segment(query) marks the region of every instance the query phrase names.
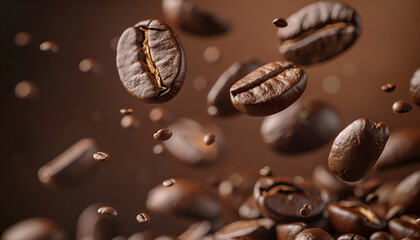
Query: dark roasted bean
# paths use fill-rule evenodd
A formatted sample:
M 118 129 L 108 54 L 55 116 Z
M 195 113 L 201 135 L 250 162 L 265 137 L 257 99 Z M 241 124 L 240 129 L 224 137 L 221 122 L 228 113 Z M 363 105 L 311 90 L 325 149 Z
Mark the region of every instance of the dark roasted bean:
M 261 218 L 262 219 L 252 220 L 237 221 L 225 226 L 214 234 L 215 240 L 223 240 L 227 239 L 241 236 L 245 236 L 254 239 L 275 239 L 275 229 L 274 231 L 275 223 L 271 219 Z
M 98 214 L 98 209 L 104 205 L 99 203 L 97 204 L 93 204 L 87 207 L 80 215 L 78 219 L 77 225 L 76 238 L 78 240 L 89 239 L 98 240 L 107 239 L 111 239 L 115 236 L 116 228 L 116 220 L 115 216 L 106 214 Z
M 334 240 L 334 239 L 330 234 L 323 230 L 319 228 L 309 228 L 302 231 L 296 236 L 295 240 Z
M 299 233 L 307 228 L 307 224 L 302 222 L 293 222 L 295 223 L 290 223 L 280 224 L 276 226 L 277 240 L 294 240 L 295 238 Z
M 373 233 L 372 233 L 369 238 L 369 240 L 395 240 L 395 238 L 390 234 L 386 232 L 382 231 L 378 231 Z
M 336 239 L 339 240 L 365 240 L 367 239 L 362 236 L 355 234 L 344 234 L 340 236 Z
M 398 184 L 391 194 L 389 201 L 389 206 L 391 207 L 395 206 L 400 205 L 405 208 L 408 213 L 420 214 L 420 209 L 419 205 L 420 201 L 420 170 L 418 170 L 411 174 Z
M 275 18 L 272 22 L 274 25 L 275 26 L 279 28 L 284 28 L 288 26 L 288 24 L 286 20 L 287 19 L 281 18 Z
M 406 113 L 411 111 L 412 110 L 412 106 L 410 104 L 403 100 L 399 100 L 395 102 L 394 102 L 392 106 L 392 109 L 394 113 Z
M 408 236 L 419 237 L 420 237 L 420 228 L 416 223 L 416 219 L 420 216 L 412 215 L 404 215 L 399 218 L 395 218 L 389 221 L 388 225 L 389 231 L 395 238 L 396 239 L 400 239 Z
M 162 129 L 158 130 L 155 134 L 154 132 L 153 138 L 157 141 L 166 141 L 171 138 L 173 134 L 171 130 L 169 129 Z
M 97 212 L 100 214 L 105 214 L 109 215 L 116 216 L 118 215 L 117 211 L 113 208 L 108 206 L 106 206 L 98 208 Z
M 386 84 L 385 84 L 381 86 L 381 90 L 385 92 L 391 92 L 395 90 L 396 86 L 394 83 L 388 83 Z
M 136 218 L 137 221 L 142 224 L 143 223 L 148 223 L 150 220 L 150 216 L 146 213 L 141 213 L 137 215 Z

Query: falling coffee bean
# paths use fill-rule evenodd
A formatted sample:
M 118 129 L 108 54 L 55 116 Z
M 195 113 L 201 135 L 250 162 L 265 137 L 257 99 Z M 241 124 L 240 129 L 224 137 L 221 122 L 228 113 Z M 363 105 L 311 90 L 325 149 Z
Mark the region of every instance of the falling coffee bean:
M 162 129 L 158 130 L 155 134 L 154 132 L 153 138 L 157 141 L 166 141 L 171 138 L 173 134 L 171 130 L 169 129 Z
M 144 213 L 141 213 L 136 216 L 136 220 L 140 223 L 148 223 L 150 220 L 150 216 L 148 214 Z
M 53 221 L 49 219 L 45 218 L 29 218 L 20 221 L 10 226 L 2 233 L 1 238 L 3 240 L 67 240 L 68 238 L 64 231 Z
M 416 71 L 411 79 L 409 89 L 410 96 L 412 101 L 418 106 L 420 106 L 420 69 L 416 70 Z
M 25 46 L 31 43 L 32 39 L 32 35 L 30 33 L 22 31 L 23 32 L 18 32 L 15 36 L 14 40 L 16 45 L 21 46 Z
M 265 166 L 259 170 L 259 174 L 262 176 L 272 176 L 272 171 L 270 167 L 269 166 Z
M 210 145 L 214 143 L 216 140 L 216 136 L 213 134 L 208 134 L 203 137 L 203 141 L 206 145 Z
M 302 217 L 306 217 L 310 215 L 312 210 L 312 206 L 308 203 L 306 203 L 300 210 L 300 214 Z
M 131 115 L 125 115 L 121 120 L 120 124 L 123 129 L 128 130 L 136 129 L 140 127 L 140 122 L 135 116 Z
M 95 203 L 85 208 L 80 215 L 77 222 L 76 237 L 77 240 L 88 239 L 98 240 L 101 239 L 112 239 L 116 234 L 116 220 L 115 216 L 106 214 L 98 214 L 98 209 L 104 205 L 100 203 Z
M 354 9 L 340 2 L 326 1 L 320 1 L 304 7 L 287 18 L 289 25 L 285 28 L 278 29 L 278 37 L 280 41 L 280 46 L 279 51 L 286 59 L 301 65 L 309 65 L 325 61 L 343 52 L 351 46 L 358 37 L 361 28 L 359 18 Z
M 164 180 L 162 183 L 163 186 L 165 187 L 169 187 L 175 184 L 176 182 L 176 180 L 172 178 L 170 179 Z
M 120 38 L 118 43 L 116 64 L 121 81 L 129 94 L 142 101 L 149 103 L 162 103 L 171 100 L 180 90 L 183 84 L 185 73 L 185 58 L 183 49 L 178 38 L 168 25 L 157 19 L 148 19 L 140 22 L 124 31 Z
M 42 43 L 41 43 L 40 47 L 39 47 L 41 51 L 43 51 L 55 53 L 59 52 L 59 48 L 57 44 L 51 41 L 47 41 Z
M 105 214 L 109 215 L 116 216 L 118 215 L 117 211 L 113 208 L 108 206 L 103 206 L 105 207 L 101 207 L 96 211 L 100 214 Z
M 275 26 L 279 28 L 283 28 L 287 27 L 288 23 L 287 23 L 286 19 L 282 18 L 275 18 L 272 22 L 274 25 Z
M 385 92 L 391 92 L 395 90 L 396 86 L 394 83 L 387 83 L 381 86 L 381 90 Z
M 132 114 L 134 111 L 132 108 L 121 108 L 120 110 L 120 114 L 123 116 Z
M 354 121 L 343 130 L 339 134 L 334 141 L 328 159 L 328 163 L 330 171 L 343 180 L 351 182 L 357 181 L 369 174 L 383 150 L 389 136 L 389 131 L 388 127 L 385 123 L 381 122 L 377 124 L 366 118 L 361 118 Z
M 392 109 L 394 113 L 406 113 L 411 111 L 412 110 L 412 106 L 410 104 L 403 100 L 399 100 L 395 102 L 394 102 L 392 106 Z
M 108 153 L 104 152 L 97 152 L 93 154 L 93 158 L 98 162 L 100 162 L 105 161 L 110 159 L 110 155 Z
M 230 89 L 231 102 L 238 111 L 251 116 L 265 116 L 273 114 L 283 110 L 288 107 L 300 97 L 305 89 L 307 81 L 307 76 L 304 70 L 293 63 L 285 61 L 277 61 L 265 65 L 255 70 L 234 84 Z

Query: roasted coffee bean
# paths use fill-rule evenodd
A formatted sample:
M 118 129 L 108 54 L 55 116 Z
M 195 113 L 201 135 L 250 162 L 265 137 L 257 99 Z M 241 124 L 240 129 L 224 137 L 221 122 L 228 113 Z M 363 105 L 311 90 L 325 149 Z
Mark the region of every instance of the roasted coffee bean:
M 161 236 L 159 235 L 161 234 L 156 231 L 149 229 L 145 231 L 132 234 L 127 240 L 154 240 L 155 238 Z
M 264 167 L 259 170 L 259 174 L 262 176 L 271 176 L 273 175 L 272 172 L 271 168 L 268 166 L 266 166 Z
M 302 231 L 296 236 L 295 240 L 334 240 L 334 238 L 327 232 L 319 228 L 309 228 Z
M 263 138 L 264 142 L 271 146 L 276 151 L 283 154 L 296 154 L 309 151 L 318 148 L 334 138 L 341 129 L 341 121 L 337 111 L 327 103 L 316 99 L 309 99 L 302 101 L 298 101 L 283 111 L 265 118 L 261 126 L 260 132 Z
M 172 178 L 170 179 L 164 180 L 162 183 L 163 186 L 165 187 L 169 187 L 175 184 L 176 182 L 176 180 Z
M 410 236 L 408 236 L 401 239 L 402 240 L 420 240 L 420 237 Z
M 309 5 L 296 12 L 286 19 L 289 24 L 287 28 L 280 28 L 278 31 L 278 37 L 280 41 L 280 52 L 286 59 L 301 65 L 309 65 L 327 60 L 341 53 L 351 46 L 358 37 L 361 27 L 359 18 L 354 9 L 340 2 L 321 1 Z
M 170 187 L 158 186 L 151 190 L 148 195 L 146 205 L 149 210 L 153 212 L 167 214 L 173 214 L 179 216 L 183 216 L 201 219 L 213 219 L 219 216 L 222 210 L 221 204 L 217 196 L 209 186 L 192 181 L 183 179 L 176 179 L 176 184 Z
M 295 223 L 290 223 L 280 224 L 276 226 L 277 240 L 294 240 L 295 238 L 299 233 L 307 228 L 307 224 L 302 222 L 293 222 Z
M 203 141 L 206 145 L 210 145 L 214 143 L 216 140 L 216 136 L 213 134 L 208 134 L 203 137 Z
M 275 24 L 273 25 L 279 28 L 284 28 L 288 26 L 288 24 L 286 20 L 287 19 L 281 18 L 275 18 L 272 23 Z
M 306 217 L 309 216 L 312 210 L 312 206 L 310 204 L 306 203 L 300 210 L 300 214 L 302 217 Z
M 391 194 L 389 201 L 389 206 L 392 207 L 398 205 L 400 205 L 405 208 L 406 212 L 411 213 L 420 214 L 420 209 L 419 205 L 420 201 L 420 170 L 418 170 L 411 174 L 398 184 Z
M 210 231 L 212 228 L 212 226 L 210 222 L 208 221 L 200 221 L 202 222 L 197 222 L 191 225 L 187 230 L 177 237 L 180 240 L 195 240 L 200 239 L 210 232 Z
M 93 204 L 87 207 L 80 215 L 78 219 L 77 225 L 76 238 L 78 240 L 89 239 L 96 240 L 111 239 L 115 236 L 116 228 L 116 220 L 115 216 L 111 215 L 103 214 L 98 214 L 97 210 L 104 205 L 97 203 L 98 204 Z
M 24 100 L 29 99 L 33 99 L 37 97 L 39 93 L 39 91 L 37 86 L 34 82 L 27 80 L 25 80 L 18 83 L 15 88 L 15 94 L 17 98 Z
M 356 234 L 352 234 L 348 233 L 349 234 L 344 234 L 338 237 L 337 240 L 365 240 L 367 239 L 362 236 Z
M 128 93 L 139 100 L 149 103 L 162 103 L 171 100 L 180 90 L 183 84 L 185 73 L 185 58 L 182 46 L 178 38 L 168 25 L 157 19 L 148 19 L 140 22 L 124 31 L 120 38 L 118 43 L 116 63 L 121 81 Z
M 185 31 L 193 34 L 206 36 L 222 34 L 228 31 L 230 27 L 228 23 L 223 19 L 217 16 L 203 11 L 197 8 L 192 1 L 184 0 L 163 0 L 162 4 L 163 12 L 165 16 L 170 22 L 172 24 L 176 25 Z
M 403 100 L 399 100 L 395 102 L 394 102 L 392 106 L 392 109 L 394 113 L 406 113 L 411 111 L 412 110 L 412 106 L 410 104 Z
M 217 162 L 223 154 L 223 147 L 224 145 L 223 138 L 219 130 L 212 126 L 205 128 L 198 123 L 190 119 L 182 118 L 171 124 L 168 128 L 172 130 L 173 136 L 167 141 L 163 142 L 165 149 L 181 161 L 191 165 L 202 165 L 211 164 Z M 206 145 L 203 141 L 204 136 L 212 132 L 218 136 L 218 141 L 211 145 Z
M 261 213 L 256 202 L 256 201 L 252 195 L 247 198 L 247 200 L 239 207 L 238 212 L 239 216 L 244 219 L 256 219 L 260 217 L 261 215 Z
M 120 110 L 120 114 L 123 116 L 132 114 L 134 111 L 132 108 L 121 108 Z
M 22 31 L 23 32 L 18 32 L 15 36 L 14 40 L 16 45 L 21 46 L 25 46 L 31 43 L 32 39 L 32 35 L 30 33 Z
M 395 90 L 396 86 L 394 83 L 387 83 L 381 86 L 381 90 L 385 92 L 391 92 Z
M 140 223 L 148 223 L 150 220 L 150 216 L 146 213 L 141 213 L 136 216 L 136 220 Z
M 353 182 L 357 181 L 369 174 L 383 150 L 389 135 L 389 131 L 388 127 L 385 123 L 381 122 L 377 124 L 366 118 L 361 118 L 354 121 L 338 134 L 332 145 L 328 160 L 329 169 L 338 177 L 346 181 Z
M 265 218 L 255 220 L 251 220 L 237 221 L 227 225 L 215 233 L 214 236 L 216 240 L 223 240 L 236 237 L 243 236 L 248 237 L 252 239 L 264 239 L 271 240 L 275 239 L 275 223 L 271 219 Z
M 254 59 L 247 59 L 239 62 L 236 62 L 232 65 L 224 72 L 220 76 L 210 90 L 207 96 L 207 100 L 208 112 L 210 115 L 214 115 L 222 117 L 226 116 L 230 116 L 239 113 L 231 104 L 229 91 L 232 85 L 242 78 L 261 66 L 262 64 L 258 61 Z
M 410 84 L 409 91 L 411 99 L 416 105 L 420 106 L 420 69 L 416 70 L 416 71 L 411 79 Z
M 108 206 L 106 206 L 98 208 L 97 212 L 100 214 L 105 214 L 109 215 L 116 216 L 118 215 L 117 211 L 113 208 Z
M 278 61 L 269 63 L 255 70 L 235 83 L 230 89 L 230 94 L 231 102 L 238 111 L 251 116 L 265 116 L 273 114 L 283 110 L 288 107 L 300 97 L 305 89 L 307 81 L 307 76 L 304 70 L 293 63 L 285 61 Z
M 45 51 L 55 53 L 59 52 L 59 46 L 55 43 L 51 41 L 46 41 L 42 43 L 41 43 L 39 48 L 40 48 L 41 51 Z
M 416 223 L 416 219 L 420 216 L 410 215 L 404 215 L 399 218 L 395 218 L 389 221 L 388 225 L 389 231 L 395 238 L 396 239 L 400 239 L 408 236 L 419 237 L 420 237 L 420 228 Z
M 320 193 L 314 189 L 301 185 L 295 184 L 291 179 L 279 177 L 263 177 L 258 180 L 254 188 L 254 196 L 260 209 L 262 216 L 272 219 L 277 222 L 281 223 L 281 222 L 298 220 L 303 218 L 300 213 L 302 206 L 307 203 L 312 206 L 312 212 L 306 217 L 313 217 L 318 215 L 323 211 L 325 204 L 321 197 Z
M 406 210 L 402 205 L 396 205 L 394 206 L 389 208 L 385 216 L 385 220 L 391 220 L 393 218 L 398 217 L 404 214 Z
M 82 182 L 92 175 L 98 166 L 96 162 L 92 160 L 92 156 L 97 150 L 96 140 L 92 139 L 82 139 L 76 143 L 60 155 L 50 162 L 41 167 L 38 172 L 39 180 L 45 185 L 49 187 L 67 187 L 74 186 Z
M 60 228 L 56 223 L 51 220 L 44 218 L 29 218 L 18 222 L 10 226 L 2 233 L 1 238 L 3 240 L 64 240 L 68 239 L 67 235 Z
M 104 152 L 97 152 L 93 154 L 93 158 L 98 162 L 100 162 L 105 161 L 110 159 L 110 155 L 108 153 Z
M 120 124 L 123 129 L 127 130 L 131 130 L 136 129 L 140 127 L 140 121 L 135 116 L 131 115 L 125 115 L 121 120 Z
M 373 233 L 372 233 L 369 238 L 369 240 L 395 240 L 395 238 L 390 234 L 386 232 L 382 231 L 378 231 Z
M 171 138 L 173 134 L 171 130 L 169 129 L 162 129 L 158 130 L 155 134 L 154 132 L 153 138 L 157 141 L 165 141 Z
M 323 167 L 319 166 L 314 169 L 313 176 L 313 181 L 314 185 L 316 188 L 324 190 L 328 192 L 331 197 L 333 197 L 333 200 L 344 199 L 348 197 L 352 194 L 353 191 L 351 186 L 350 186 L 345 182 L 333 175 L 327 170 Z
M 341 234 L 350 233 L 358 234 L 364 236 L 369 236 L 373 232 L 383 230 L 386 226 L 386 222 L 382 219 L 381 219 L 372 211 L 370 207 L 360 202 L 354 201 L 341 201 L 337 203 L 330 203 L 326 209 L 332 224 L 336 231 Z
M 420 159 L 420 127 L 413 127 L 411 128 L 405 128 L 401 129 L 391 132 L 390 136 L 381 155 L 376 163 L 375 167 L 381 168 L 388 167 L 392 167 L 412 161 Z

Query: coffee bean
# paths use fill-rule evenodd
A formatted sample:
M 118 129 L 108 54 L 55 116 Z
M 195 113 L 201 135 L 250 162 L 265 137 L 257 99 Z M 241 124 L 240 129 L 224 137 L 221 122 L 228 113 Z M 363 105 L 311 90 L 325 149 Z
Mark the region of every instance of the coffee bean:
M 261 217 L 261 213 L 255 200 L 253 196 L 252 195 L 248 197 L 239 208 L 238 211 L 239 216 L 243 219 L 256 219 L 260 217 Z
M 293 222 L 295 223 L 290 223 L 280 224 L 276 226 L 277 240 L 294 240 L 295 238 L 299 233 L 307 228 L 307 224 L 302 222 Z
M 396 130 L 391 133 L 383 151 L 376 164 L 375 167 L 380 168 L 390 167 L 394 167 L 400 165 L 416 160 L 420 158 L 420 127 L 412 127 L 410 128 L 405 128 Z
M 221 117 L 234 115 L 239 112 L 231 105 L 229 90 L 233 84 L 242 78 L 262 65 L 260 62 L 254 59 L 247 59 L 235 63 L 229 67 L 226 71 L 222 73 L 218 79 L 212 87 L 207 96 L 208 113 L 211 115 L 216 115 Z
M 341 201 L 337 203 L 330 203 L 326 209 L 332 224 L 336 231 L 341 234 L 350 233 L 358 234 L 364 236 L 368 236 L 375 231 L 379 231 L 385 228 L 386 222 L 375 214 L 370 207 L 360 202 L 354 201 Z
M 38 89 L 38 88 L 34 82 L 27 80 L 25 80 L 18 83 L 15 88 L 15 93 L 16 97 L 22 100 L 31 99 L 33 99 L 37 97 L 39 92 Z
M 120 110 L 120 114 L 123 116 L 132 114 L 134 111 L 132 108 L 121 108 Z
M 304 70 L 291 62 L 283 61 L 277 61 L 265 65 L 255 70 L 234 84 L 230 89 L 231 102 L 238 111 L 251 116 L 265 116 L 273 114 L 283 110 L 288 107 L 300 97 L 305 89 L 307 81 L 307 76 Z
M 354 121 L 338 134 L 332 145 L 328 160 L 330 171 L 343 180 L 351 182 L 357 181 L 369 174 L 384 148 L 389 135 L 389 131 L 388 127 L 385 123 L 381 122 L 377 124 L 366 118 L 361 118 Z
M 79 64 L 79 70 L 82 72 L 91 72 L 93 73 L 98 74 L 102 72 L 102 68 L 99 63 L 92 59 L 90 58 L 86 58 L 88 59 L 83 59 Z
M 164 180 L 162 183 L 163 186 L 165 187 L 169 187 L 175 184 L 176 182 L 176 180 L 172 178 L 170 179 Z
M 268 166 L 266 166 L 264 167 L 259 170 L 259 174 L 262 176 L 272 176 L 272 171 L 270 167 Z
M 365 202 L 369 204 L 372 203 L 376 202 L 378 199 L 378 195 L 374 193 L 372 193 L 368 194 L 365 198 Z
M 402 239 L 402 238 L 410 236 L 415 237 L 420 237 L 420 228 L 416 223 L 416 219 L 420 216 L 410 215 L 404 215 L 399 218 L 393 218 L 393 219 L 389 221 L 388 225 L 389 231 L 395 238 L 396 239 Z
M 177 240 L 179 239 L 173 236 L 166 235 L 164 236 L 160 236 L 154 239 L 155 240 Z
M 141 213 L 136 216 L 136 220 L 140 223 L 148 223 L 150 220 L 150 216 L 148 214 L 144 213 Z
M 110 156 L 108 153 L 104 152 L 97 152 L 93 154 L 93 158 L 98 162 L 109 160 Z
M 159 155 L 163 154 L 164 150 L 164 147 L 160 144 L 156 144 L 153 148 L 152 150 L 155 155 Z
M 117 58 L 116 62 L 120 78 L 123 85 L 130 95 L 144 102 L 151 103 L 162 103 L 170 100 L 178 93 L 182 86 L 185 75 L 185 58 L 182 46 L 178 38 L 168 25 L 157 19 L 148 19 L 140 22 L 124 31 L 119 40 L 117 51 Z
M 306 217 L 310 215 L 312 210 L 312 206 L 308 203 L 306 203 L 300 210 L 300 214 L 302 217 Z
M 170 140 L 163 142 L 165 149 L 181 161 L 191 165 L 202 165 L 211 164 L 217 162 L 223 154 L 223 137 L 218 129 L 211 126 L 207 128 L 205 128 L 198 123 L 190 119 L 182 118 L 171 124 L 168 128 L 172 130 L 173 134 Z M 212 132 L 218 136 L 218 141 L 211 145 L 206 145 L 203 141 L 204 136 Z
M 274 25 L 275 26 L 279 28 L 284 28 L 288 26 L 288 24 L 286 20 L 287 19 L 281 18 L 275 18 L 272 22 Z
M 416 171 L 408 176 L 398 184 L 391 194 L 389 201 L 389 206 L 391 207 L 399 205 L 403 206 L 407 212 L 416 214 L 420 214 L 419 201 L 420 203 L 420 170 Z
M 135 116 L 131 115 L 125 115 L 121 120 L 120 124 L 123 129 L 127 130 L 131 130 L 136 129 L 140 127 L 140 122 Z
M 101 207 L 96 211 L 100 214 L 105 214 L 109 215 L 116 216 L 118 215 L 117 211 L 113 208 L 108 206 L 103 206 L 105 207 Z
M 399 101 L 394 102 L 392 106 L 392 109 L 394 113 L 406 113 L 411 111 L 412 110 L 412 106 L 408 103 L 407 102 L 402 100 L 397 100 Z
M 365 240 L 367 239 L 362 236 L 355 234 L 347 233 L 349 234 L 344 234 L 339 236 L 337 239 L 338 240 Z
M 230 238 L 242 236 L 248 237 L 252 239 L 275 239 L 275 223 L 271 219 L 265 218 L 260 218 L 262 219 L 252 220 L 237 221 L 227 225 L 215 233 L 214 236 L 216 240 L 224 240 Z
M 394 83 L 387 83 L 381 86 L 381 90 L 385 92 L 391 92 L 395 90 L 396 86 Z
M 416 71 L 411 79 L 409 89 L 409 91 L 411 99 L 416 105 L 420 106 L 420 69 L 416 70 Z
M 176 183 L 170 187 L 158 186 L 151 190 L 148 195 L 146 205 L 149 210 L 153 212 L 165 214 L 174 214 L 177 216 L 182 216 L 200 219 L 213 219 L 219 216 L 222 210 L 221 204 L 217 196 L 209 186 L 189 180 L 180 179 L 176 179 Z
M 298 101 L 283 111 L 265 118 L 261 125 L 260 132 L 263 138 L 264 142 L 278 152 L 284 154 L 296 154 L 306 152 L 320 147 L 333 139 L 337 134 L 341 127 L 341 121 L 337 111 L 327 103 L 316 99 L 306 99 L 308 100 Z
M 295 240 L 334 240 L 334 239 L 330 234 L 323 230 L 319 228 L 309 228 L 302 231 L 296 236 Z
M 65 240 L 69 238 L 60 228 L 55 222 L 49 219 L 45 218 L 27 218 L 29 219 L 22 220 L 10 226 L 2 233 L 1 238 L 3 240 L 19 240 L 17 239 L 26 240 Z
M 351 186 L 350 186 L 345 182 L 333 175 L 327 170 L 323 167 L 319 166 L 314 169 L 313 176 L 313 182 L 315 187 L 326 191 L 336 200 L 340 199 L 344 199 L 351 195 L 353 191 Z
M 80 240 L 85 239 L 101 240 L 102 239 L 112 239 L 116 234 L 116 217 L 112 215 L 104 214 L 98 214 L 98 209 L 105 205 L 98 203 L 89 206 L 83 210 L 78 219 L 77 226 L 76 235 L 76 239 Z
M 59 46 L 55 43 L 51 41 L 46 41 L 42 43 L 41 43 L 40 47 L 39 47 L 41 51 L 46 51 L 50 52 L 55 53 L 59 52 Z
M 291 221 L 303 219 L 300 213 L 302 206 L 307 203 L 312 206 L 312 211 L 305 217 L 314 217 L 318 215 L 323 211 L 325 204 L 321 198 L 320 193 L 314 189 L 301 185 L 296 184 L 291 180 L 287 178 L 277 177 L 263 177 L 258 180 L 254 188 L 254 196 L 260 209 L 262 216 L 275 220 L 277 222 Z
M 216 140 L 216 136 L 213 134 L 208 134 L 203 137 L 203 142 L 206 144 L 204 145 L 209 145 L 213 144 Z
M 14 40 L 16 45 L 21 46 L 25 46 L 30 44 L 32 40 L 32 35 L 30 33 L 22 31 L 23 32 L 18 32 L 15 36 Z
M 202 222 L 197 222 L 193 224 L 184 232 L 177 237 L 180 240 L 193 240 L 202 239 L 205 235 L 209 233 L 212 228 L 212 224 L 208 221 L 200 221 Z
M 369 238 L 369 240 L 395 240 L 395 238 L 390 234 L 386 232 L 382 231 L 378 231 L 373 233 L 372 233 Z
M 162 5 L 163 12 L 165 16 L 170 22 L 172 24 L 176 25 L 185 31 L 193 34 L 206 36 L 217 35 L 224 33 L 228 31 L 230 27 L 228 23 L 223 19 L 215 15 L 205 12 L 202 10 L 197 8 L 192 1 L 184 0 L 163 0 Z
M 172 132 L 170 129 L 162 129 L 158 130 L 155 134 L 154 132 L 153 138 L 157 141 L 166 141 L 171 138 L 173 133 Z
M 408 236 L 401 239 L 402 240 L 420 240 L 420 237 L 410 236 Z
M 340 2 L 321 1 L 309 5 L 296 12 L 286 19 L 289 24 L 287 28 L 280 28 L 278 31 L 278 37 L 280 41 L 280 46 L 279 51 L 286 59 L 301 65 L 309 65 L 325 61 L 343 52 L 353 44 L 358 37 L 361 28 L 359 18 L 354 9 Z
M 398 217 L 404 214 L 406 210 L 405 209 L 402 205 L 396 205 L 388 209 L 387 214 L 386 212 L 385 219 L 387 220 L 391 220 L 393 218 Z
M 40 168 L 38 172 L 39 181 L 49 187 L 68 187 L 77 185 L 84 181 L 92 175 L 98 166 L 95 161 L 92 161 L 92 157 L 95 152 L 97 152 L 97 147 L 95 139 L 83 139 L 77 142 L 64 152 L 53 160 Z
M 217 47 L 213 46 L 209 46 L 204 50 L 203 55 L 204 60 L 209 63 L 216 63 L 220 58 L 220 51 Z
M 149 114 L 149 117 L 151 121 L 163 124 L 167 124 L 171 122 L 172 120 L 172 115 L 164 108 L 160 107 L 156 107 L 152 109 Z

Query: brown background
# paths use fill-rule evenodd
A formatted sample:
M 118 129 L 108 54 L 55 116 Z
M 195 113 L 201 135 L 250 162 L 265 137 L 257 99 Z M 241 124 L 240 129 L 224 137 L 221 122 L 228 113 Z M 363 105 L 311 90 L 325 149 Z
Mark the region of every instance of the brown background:
M 222 36 L 207 38 L 193 36 L 175 28 L 183 44 L 187 58 L 187 76 L 182 90 L 176 98 L 162 105 L 178 117 L 190 117 L 200 121 L 213 123 L 223 128 L 228 144 L 228 152 L 219 164 L 205 169 L 194 169 L 179 163 L 169 155 L 155 156 L 150 152 L 155 143 L 151 135 L 161 126 L 148 120 L 148 112 L 155 106 L 141 103 L 127 94 L 120 83 L 115 66 L 115 53 L 110 47 L 110 41 L 128 27 L 141 20 L 152 18 L 164 19 L 159 1 L 128 0 L 124 1 L 99 1 L 65 0 L 55 1 L 11 0 L 1 6 L 1 90 L 0 209 L 0 233 L 12 223 L 28 217 L 39 216 L 49 217 L 60 223 L 70 234 L 74 234 L 77 217 L 84 207 L 98 201 L 109 203 L 119 211 L 118 221 L 122 235 L 127 235 L 151 227 L 159 227 L 164 232 L 177 234 L 192 221 L 154 215 L 148 225 L 139 225 L 135 219 L 136 214 L 146 210 L 144 203 L 148 191 L 164 179 L 171 177 L 183 177 L 203 180 L 210 175 L 225 176 L 237 168 L 271 166 L 278 174 L 290 176 L 297 175 L 310 176 L 312 169 L 319 164 L 325 164 L 331 143 L 311 153 L 295 156 L 276 155 L 262 143 L 259 133 L 261 118 L 252 118 L 243 115 L 225 119 L 216 119 L 207 115 L 205 105 L 208 87 L 203 91 L 194 90 L 192 80 L 197 76 L 203 76 L 212 84 L 225 69 L 235 61 L 251 55 L 266 63 L 281 58 L 277 50 L 276 30 L 270 22 L 276 17 L 285 17 L 313 1 L 290 1 L 268 0 L 263 1 L 223 0 L 200 1 L 199 6 L 226 17 L 233 25 L 232 31 Z M 408 84 L 415 70 L 420 67 L 420 1 L 411 0 L 397 1 L 359 1 L 347 1 L 356 9 L 362 19 L 362 33 L 357 42 L 346 52 L 328 62 L 305 68 L 310 79 L 303 97 L 315 96 L 327 100 L 339 110 L 343 120 L 343 127 L 359 117 L 367 117 L 377 122 L 384 121 L 393 130 L 407 126 L 420 126 L 420 108 L 415 106 L 411 113 L 396 115 L 391 110 L 392 102 L 399 99 L 408 100 Z M 36 177 L 39 167 L 51 160 L 75 142 L 84 137 L 97 138 L 101 149 L 110 153 L 113 159 L 102 164 L 99 171 L 83 185 L 68 189 L 51 190 L 42 186 Z M 40 97 L 29 101 L 18 100 L 14 94 L 15 84 L 24 79 L 31 79 L 40 87 Z M 130 132 L 122 130 L 119 124 L 121 107 L 133 107 L 141 123 L 140 129 Z M 103 73 L 98 75 L 78 71 L 79 61 L 88 57 L 95 59 L 104 67 Z M 337 94 L 324 93 L 321 80 L 330 75 L 337 76 L 342 84 Z M 202 57 L 204 49 L 212 44 L 221 50 L 222 58 L 215 64 L 207 63 Z M 34 35 L 32 44 L 25 47 L 16 46 L 13 39 L 16 33 L 25 30 Z M 45 40 L 55 41 L 60 47 L 60 52 L 56 54 L 41 52 L 38 45 Z M 379 87 L 386 82 L 395 82 L 398 88 L 392 93 L 383 93 Z M 357 71 L 352 77 L 343 73 L 343 64 L 356 64 Z M 420 165 L 411 165 L 405 168 L 412 173 Z

